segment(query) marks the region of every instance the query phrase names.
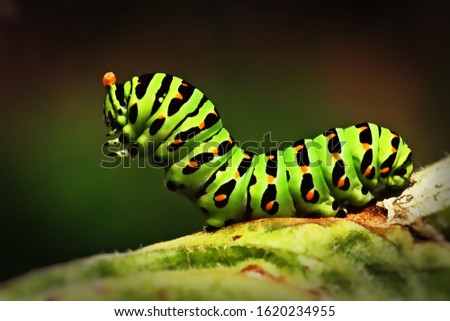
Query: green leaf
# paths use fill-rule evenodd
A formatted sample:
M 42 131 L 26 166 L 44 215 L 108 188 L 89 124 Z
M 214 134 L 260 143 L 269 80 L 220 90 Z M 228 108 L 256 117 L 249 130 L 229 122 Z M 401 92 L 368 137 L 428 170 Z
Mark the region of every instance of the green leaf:
M 202 232 L 128 252 L 96 256 L 38 270 L 0 285 L 0 300 L 188 300 L 413 300 L 450 300 L 450 247 L 448 243 L 414 238 L 408 229 L 399 225 L 367 227 L 347 219 L 315 219 L 282 218 L 261 220 L 238 224 L 213 232 Z

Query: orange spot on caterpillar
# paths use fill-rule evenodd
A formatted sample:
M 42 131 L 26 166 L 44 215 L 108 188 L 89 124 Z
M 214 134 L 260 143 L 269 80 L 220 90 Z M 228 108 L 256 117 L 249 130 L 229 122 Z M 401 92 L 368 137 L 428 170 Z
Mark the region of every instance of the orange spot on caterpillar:
M 312 190 L 309 190 L 306 196 L 306 199 L 309 201 L 311 201 L 314 197 L 315 192 L 314 189 L 310 189 Z
M 368 166 L 364 172 L 364 175 L 367 176 L 371 173 L 372 169 L 372 168 L 371 164 L 370 166 Z
M 340 159 L 340 154 L 336 152 L 337 153 L 333 153 L 333 157 L 336 161 Z
M 268 155 L 267 158 L 268 160 L 272 160 L 276 157 L 273 155 Z
M 231 137 L 229 137 L 228 140 L 229 143 L 233 143 L 233 141 Z
M 390 168 L 388 167 L 384 167 L 386 168 L 382 168 L 380 172 L 384 174 L 388 173 L 390 170 Z
M 216 202 L 220 202 L 224 201 L 227 197 L 227 195 L 225 194 L 221 194 L 216 196 L 215 195 L 214 199 Z
M 218 155 L 219 151 L 217 147 L 215 147 L 211 149 L 211 153 L 215 154 L 213 155 Z
M 308 173 L 309 168 L 307 167 L 309 166 L 300 166 L 300 169 L 303 174 Z
M 184 99 L 183 98 L 183 96 L 179 93 L 178 92 L 175 96 L 175 98 L 179 99 L 180 100 Z
M 368 127 L 366 126 L 362 126 L 364 127 L 360 127 L 359 130 L 361 132 L 362 132 L 368 129 Z
M 397 149 L 393 147 L 391 147 L 391 153 L 396 153 L 397 151 Z
M 204 129 L 205 125 L 205 123 L 203 120 L 198 126 L 200 130 Z
M 177 145 L 183 142 L 183 140 L 181 139 L 175 139 L 172 144 L 173 144 Z
M 362 146 L 365 151 L 366 151 L 371 148 L 371 145 L 367 143 L 363 143 Z
M 188 85 L 186 83 L 182 83 L 181 86 L 187 87 Z
M 189 167 L 193 167 L 194 168 L 198 167 L 198 165 L 199 165 L 197 161 L 190 161 L 188 164 Z
M 161 114 L 156 118 L 161 119 L 162 119 L 166 117 L 162 114 Z
M 252 158 L 247 154 L 246 155 L 245 153 L 243 157 L 248 160 L 248 159 Z
M 340 188 L 344 186 L 345 184 L 345 179 L 343 175 L 338 181 L 337 187 Z
M 105 87 L 111 86 L 111 85 L 115 84 L 117 78 L 113 72 L 107 72 L 103 77 L 103 78 L 102 82 Z
M 274 201 L 270 201 L 270 202 L 266 204 L 265 209 L 267 211 L 273 210 L 272 209 L 274 205 Z
M 331 139 L 335 137 L 337 135 L 334 133 L 329 133 L 331 134 L 327 135 L 327 139 Z
M 273 183 L 275 179 L 275 177 L 271 175 L 269 175 L 267 180 L 268 182 L 268 184 L 273 184 Z
M 239 171 L 236 171 L 234 175 L 235 180 L 236 179 L 240 178 L 240 174 Z
M 303 149 L 304 147 L 304 145 L 297 145 L 299 146 L 295 146 L 295 149 L 297 152 Z

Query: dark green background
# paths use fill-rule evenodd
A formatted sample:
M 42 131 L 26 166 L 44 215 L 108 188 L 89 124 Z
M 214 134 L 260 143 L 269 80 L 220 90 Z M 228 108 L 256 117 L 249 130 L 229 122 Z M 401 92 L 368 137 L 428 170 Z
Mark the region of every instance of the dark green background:
M 135 168 L 104 169 L 100 167 L 106 128 L 102 122 L 102 101 L 105 93 L 100 80 L 106 71 L 113 70 L 121 81 L 142 73 L 162 71 L 180 76 L 202 89 L 215 103 L 232 135 L 239 140 L 261 140 L 264 134 L 272 130 L 272 140 L 283 141 L 314 136 L 331 127 L 343 127 L 365 120 L 372 121 L 399 131 L 413 149 L 415 165 L 423 165 L 436 160 L 449 150 L 449 49 L 450 29 L 449 9 L 422 1 L 401 1 L 391 5 L 345 3 L 328 5 L 297 1 L 194 1 L 87 1 L 53 2 L 3 0 L 0 5 L 1 117 L 1 194 L 2 200 L 0 241 L 1 247 L 0 281 L 37 267 L 103 252 L 123 251 L 188 234 L 202 229 L 202 217 L 188 200 L 164 190 L 162 170 Z

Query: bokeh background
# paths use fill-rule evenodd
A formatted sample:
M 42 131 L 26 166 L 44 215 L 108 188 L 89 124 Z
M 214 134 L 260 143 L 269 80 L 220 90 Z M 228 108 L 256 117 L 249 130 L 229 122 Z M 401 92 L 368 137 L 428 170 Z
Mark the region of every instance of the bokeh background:
M 195 232 L 202 228 L 202 216 L 187 199 L 166 190 L 163 185 L 163 171 L 149 168 L 101 168 L 106 129 L 102 122 L 102 102 L 105 92 L 101 84 L 103 73 L 113 70 L 121 81 L 143 73 L 160 71 L 181 76 L 200 88 L 214 101 L 233 136 L 240 140 L 260 140 L 270 130 L 274 141 L 285 141 L 314 136 L 326 129 L 337 126 L 344 127 L 364 120 L 376 122 L 400 132 L 413 149 L 415 166 L 420 166 L 437 160 L 450 150 L 449 135 L 450 14 L 448 8 L 428 1 L 399 1 L 385 5 L 378 1 L 333 3 L 306 1 L 129 1 L 104 0 L 50 1 L 0 0 L 0 52 L 1 162 L 0 281 L 38 267 L 94 254 L 128 250 Z M 263 142 L 262 149 L 271 147 Z

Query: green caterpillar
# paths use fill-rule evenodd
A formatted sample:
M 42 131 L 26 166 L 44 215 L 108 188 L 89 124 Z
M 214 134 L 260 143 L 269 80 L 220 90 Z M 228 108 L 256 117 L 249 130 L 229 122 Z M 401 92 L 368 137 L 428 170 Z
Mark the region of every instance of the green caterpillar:
M 165 170 L 165 183 L 167 188 L 187 196 L 205 213 L 207 227 L 218 228 L 236 222 L 268 217 L 344 217 L 349 206 L 365 206 L 384 190 L 393 188 L 400 190 L 407 186 L 412 169 L 411 150 L 399 135 L 390 130 L 371 123 L 363 123 L 346 128 L 333 128 L 312 139 L 301 139 L 286 149 L 257 154 L 241 149 L 224 127 L 220 117 L 213 104 L 201 91 L 182 79 L 162 73 L 148 74 L 133 78 L 124 84 L 116 83 L 116 76 L 111 72 L 107 72 L 102 81 L 107 90 L 104 106 L 104 122 L 111 130 L 108 135 L 118 135 L 104 145 L 123 145 L 123 149 L 109 154 L 116 157 L 143 155 L 149 156 Z

